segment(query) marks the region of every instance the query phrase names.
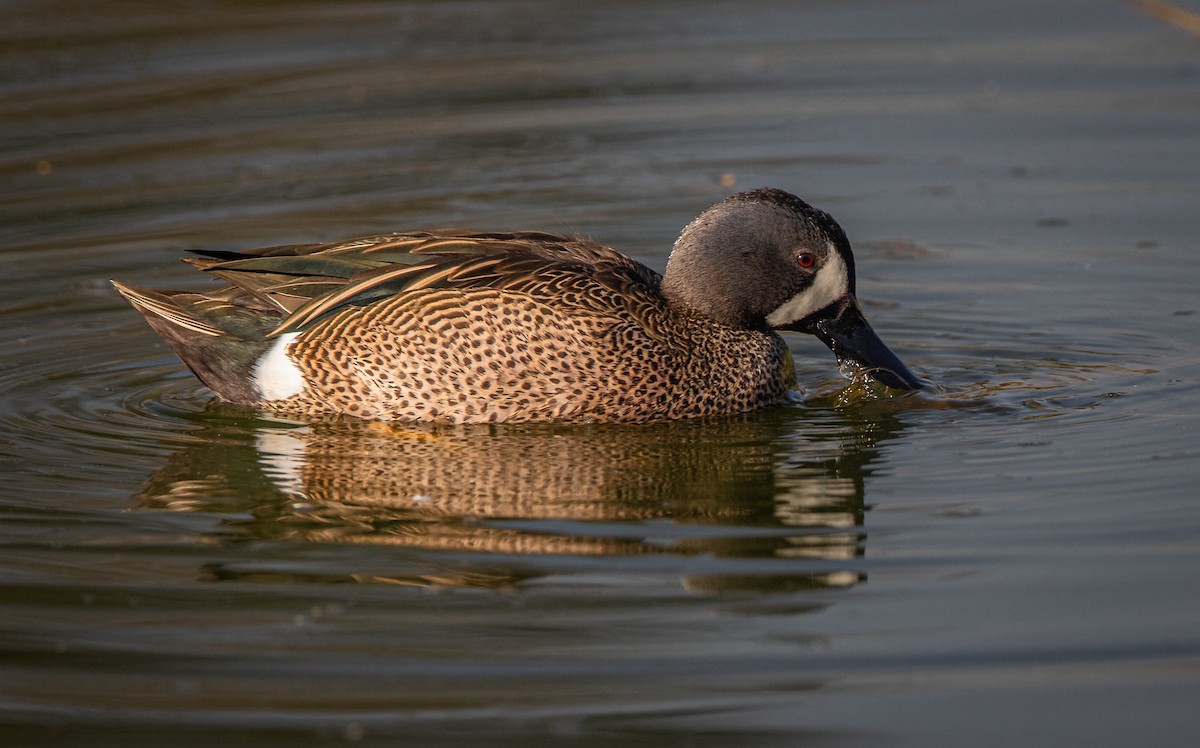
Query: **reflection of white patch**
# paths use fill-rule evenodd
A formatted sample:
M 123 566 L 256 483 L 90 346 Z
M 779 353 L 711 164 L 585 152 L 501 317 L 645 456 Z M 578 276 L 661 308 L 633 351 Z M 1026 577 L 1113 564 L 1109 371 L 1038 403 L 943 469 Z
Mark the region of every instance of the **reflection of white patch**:
M 847 295 L 849 288 L 848 270 L 841 256 L 834 248 L 830 247 L 829 259 L 818 271 L 811 286 L 797 294 L 768 315 L 766 320 L 773 328 L 798 321 L 826 307 Z
M 285 399 L 301 392 L 305 389 L 306 383 L 300 371 L 287 355 L 287 348 L 300 333 L 294 332 L 281 335 L 256 364 L 253 375 L 254 385 L 264 400 L 274 400 Z
M 263 471 L 282 492 L 303 496 L 305 487 L 303 477 L 303 473 L 306 463 L 306 445 L 304 441 L 291 433 L 277 430 L 259 429 L 256 435 L 256 443 L 259 454 L 259 461 Z
M 782 489 L 776 496 L 774 514 L 781 524 L 789 526 L 819 526 L 835 528 L 848 528 L 856 526 L 857 522 L 852 510 L 837 511 L 845 507 L 853 506 L 858 495 L 858 489 L 852 478 L 820 476 L 788 476 L 785 471 L 784 475 L 777 476 L 777 489 Z M 812 536 L 819 539 L 827 536 Z

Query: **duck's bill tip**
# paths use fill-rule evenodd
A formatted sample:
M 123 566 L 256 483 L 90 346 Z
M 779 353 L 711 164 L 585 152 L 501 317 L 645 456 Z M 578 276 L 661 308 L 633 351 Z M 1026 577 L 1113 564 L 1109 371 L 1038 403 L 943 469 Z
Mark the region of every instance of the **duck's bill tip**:
M 817 322 L 811 331 L 834 352 L 840 363 L 849 363 L 866 372 L 870 377 L 891 388 L 904 391 L 919 390 L 929 385 L 915 375 L 907 367 L 882 341 L 870 326 L 856 303 L 852 302 L 845 305 L 837 316 Z

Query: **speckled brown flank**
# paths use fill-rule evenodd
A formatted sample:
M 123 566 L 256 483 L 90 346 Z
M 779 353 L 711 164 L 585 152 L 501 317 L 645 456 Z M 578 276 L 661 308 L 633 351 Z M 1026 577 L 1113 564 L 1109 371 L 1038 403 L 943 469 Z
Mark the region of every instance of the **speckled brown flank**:
M 400 420 L 445 420 L 464 422 L 551 420 L 636 421 L 738 412 L 780 401 L 791 383 L 779 363 L 789 355 L 776 335 L 720 328 L 715 335 L 711 323 L 688 314 L 670 315 L 675 334 L 665 338 L 661 323 L 652 331 L 623 318 L 513 292 L 475 289 L 463 291 L 417 291 L 364 307 L 350 307 L 302 334 L 289 353 L 299 363 L 311 389 L 286 401 L 269 403 L 273 409 L 300 412 L 343 412 L 365 418 Z M 718 372 L 741 374 L 731 380 Z

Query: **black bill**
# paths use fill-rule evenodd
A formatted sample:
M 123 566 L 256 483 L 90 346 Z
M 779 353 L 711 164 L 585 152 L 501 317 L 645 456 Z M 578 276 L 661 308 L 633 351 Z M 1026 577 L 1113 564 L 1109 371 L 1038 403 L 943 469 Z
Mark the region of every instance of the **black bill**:
M 870 326 L 854 298 L 849 296 L 835 316 L 815 321 L 807 330 L 824 342 L 835 354 L 839 362 L 851 361 L 859 365 L 873 378 L 887 386 L 901 390 L 915 390 L 924 387 L 926 383 L 916 377 L 882 341 Z

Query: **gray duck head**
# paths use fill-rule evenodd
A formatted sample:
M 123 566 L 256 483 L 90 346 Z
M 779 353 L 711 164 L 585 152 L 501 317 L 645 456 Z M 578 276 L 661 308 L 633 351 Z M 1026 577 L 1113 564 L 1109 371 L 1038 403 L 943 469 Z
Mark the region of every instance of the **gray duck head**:
M 860 365 L 874 378 L 888 386 L 909 391 L 924 386 L 882 342 L 868 324 L 855 297 L 855 261 L 846 234 L 831 216 L 789 193 L 768 187 L 733 195 L 706 210 L 684 228 L 668 260 L 662 290 L 671 302 L 681 304 L 724 324 L 745 329 L 798 331 L 815 335 L 833 351 L 840 362 L 848 360 Z

